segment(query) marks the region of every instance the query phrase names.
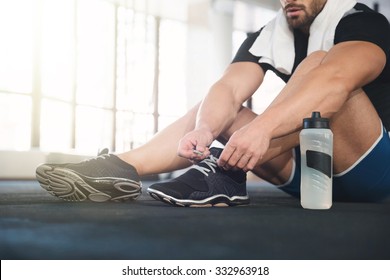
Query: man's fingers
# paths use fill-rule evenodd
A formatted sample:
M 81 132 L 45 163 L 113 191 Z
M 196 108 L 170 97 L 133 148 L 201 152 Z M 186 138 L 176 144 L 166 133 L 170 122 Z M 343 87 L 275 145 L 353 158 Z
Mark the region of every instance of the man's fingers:
M 239 160 L 236 165 L 238 168 L 242 169 L 246 168 L 247 165 L 251 158 L 251 155 L 247 154 L 243 154 L 245 155 L 241 156 Z
M 178 156 L 185 158 L 190 159 L 194 158 L 194 146 L 191 142 L 183 141 L 179 144 L 178 150 L 177 152 Z
M 227 170 L 235 167 L 243 170 L 246 172 L 254 169 L 256 165 L 260 155 L 254 152 L 247 150 L 244 152 L 237 148 L 233 148 L 232 146 L 226 146 L 220 157 L 219 162 L 218 161 L 219 166 Z
M 218 163 L 219 166 L 225 168 L 225 169 L 229 169 L 228 162 L 235 150 L 236 149 L 229 145 L 226 145 L 224 149 L 219 158 Z
M 246 172 L 253 170 L 257 164 L 257 163 L 259 159 L 259 157 L 257 156 L 252 156 L 246 165 L 246 166 L 242 169 Z

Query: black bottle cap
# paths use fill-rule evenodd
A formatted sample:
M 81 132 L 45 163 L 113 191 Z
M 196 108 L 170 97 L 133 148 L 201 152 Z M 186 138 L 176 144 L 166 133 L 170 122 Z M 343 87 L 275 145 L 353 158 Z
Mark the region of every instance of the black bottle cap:
M 328 118 L 322 118 L 320 112 L 312 112 L 312 114 L 311 118 L 304 118 L 303 121 L 303 129 L 318 128 L 326 129 L 330 129 L 329 120 Z

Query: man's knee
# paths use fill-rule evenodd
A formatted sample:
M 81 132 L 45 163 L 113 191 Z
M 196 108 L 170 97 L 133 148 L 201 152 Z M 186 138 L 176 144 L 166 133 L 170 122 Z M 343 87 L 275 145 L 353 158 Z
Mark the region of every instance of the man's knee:
M 252 172 L 261 178 L 272 184 L 277 185 L 282 185 L 286 183 L 290 178 L 292 174 L 295 159 L 294 158 L 294 150 L 288 150 L 288 151 L 260 165 L 256 166 Z

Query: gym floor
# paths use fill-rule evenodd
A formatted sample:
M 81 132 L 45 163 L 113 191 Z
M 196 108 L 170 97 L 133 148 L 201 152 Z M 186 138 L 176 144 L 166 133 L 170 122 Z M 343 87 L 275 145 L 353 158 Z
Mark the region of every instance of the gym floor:
M 249 183 L 248 189 L 251 199 L 251 205 L 243 207 L 219 208 L 187 208 L 173 207 L 154 200 L 145 191 L 150 182 L 144 183 L 142 196 L 136 201 L 121 203 L 74 203 L 64 202 L 46 193 L 36 181 L 0 181 L 0 259 L 49 259 L 64 260 L 85 259 L 96 260 L 101 259 L 114 260 L 135 259 L 178 260 L 199 259 L 275 259 L 279 260 L 294 259 L 305 260 L 338 259 L 390 259 L 390 201 L 375 204 L 371 203 L 345 203 L 335 202 L 330 210 L 306 210 L 301 208 L 299 201 L 270 186 Z

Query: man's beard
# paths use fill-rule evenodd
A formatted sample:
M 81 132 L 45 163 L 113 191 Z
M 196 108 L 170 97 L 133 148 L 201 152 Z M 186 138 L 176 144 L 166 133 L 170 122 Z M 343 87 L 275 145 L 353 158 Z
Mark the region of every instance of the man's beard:
M 317 16 L 322 10 L 324 6 L 315 1 L 314 1 L 310 7 L 308 9 L 303 6 L 298 6 L 303 9 L 301 10 L 303 11 L 303 15 L 299 17 L 286 17 L 287 22 L 289 26 L 293 29 L 298 29 L 304 32 L 308 33 L 311 25 Z M 289 8 L 288 4 L 285 8 Z M 310 13 L 308 11 L 309 9 Z
M 304 11 L 304 15 L 299 17 L 291 17 L 293 18 L 288 17 L 287 20 L 289 26 L 293 29 L 299 29 L 303 31 L 306 30 L 308 31 L 316 16 L 317 15 L 311 14 L 313 15 L 309 15 L 305 9 Z

